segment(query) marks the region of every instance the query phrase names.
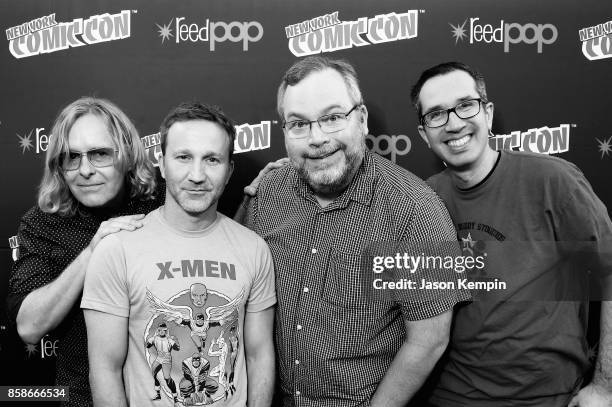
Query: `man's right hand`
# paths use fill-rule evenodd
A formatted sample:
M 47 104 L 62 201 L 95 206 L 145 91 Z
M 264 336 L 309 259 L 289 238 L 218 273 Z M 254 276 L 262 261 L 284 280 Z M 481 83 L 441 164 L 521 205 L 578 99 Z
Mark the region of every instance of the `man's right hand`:
M 96 233 L 92 239 L 89 245 L 92 251 L 102 238 L 110 234 L 115 233 L 121 230 L 126 230 L 133 231 L 143 226 L 142 219 L 146 216 L 143 214 L 137 214 L 135 215 L 128 215 L 119 217 L 111 218 L 101 223 Z
M 268 172 L 274 169 L 283 167 L 289 163 L 289 158 L 285 157 L 268 163 L 259 173 L 256 177 L 251 183 L 251 184 L 245 187 L 244 190 L 244 194 L 252 197 L 256 196 L 257 189 L 261 181 Z

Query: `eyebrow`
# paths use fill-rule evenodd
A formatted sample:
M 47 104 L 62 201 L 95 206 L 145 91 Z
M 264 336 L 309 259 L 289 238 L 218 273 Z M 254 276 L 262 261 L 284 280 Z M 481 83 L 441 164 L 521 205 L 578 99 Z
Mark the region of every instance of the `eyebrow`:
M 456 99 L 453 105 L 451 106 L 453 107 L 460 103 L 465 101 L 468 100 L 480 98 L 480 96 L 473 96 L 469 95 Z M 447 107 L 446 107 L 442 105 L 435 105 L 428 109 L 428 110 L 424 111 L 423 115 L 430 113 L 434 111 L 443 110 L 445 110 L 452 107 Z
M 335 109 L 343 109 L 344 107 L 343 105 L 339 104 L 332 104 L 321 111 L 321 113 L 317 118 L 330 114 L 330 110 L 331 111 Z M 299 113 L 291 112 L 287 115 L 287 121 L 290 121 L 290 119 L 295 118 L 295 120 L 307 120 L 307 118 Z
M 91 151 L 103 149 L 111 149 L 113 150 L 118 149 L 113 146 L 99 146 L 101 147 L 96 147 L 88 149 L 83 151 L 70 148 L 70 147 L 68 148 L 69 152 L 78 153 L 88 152 Z

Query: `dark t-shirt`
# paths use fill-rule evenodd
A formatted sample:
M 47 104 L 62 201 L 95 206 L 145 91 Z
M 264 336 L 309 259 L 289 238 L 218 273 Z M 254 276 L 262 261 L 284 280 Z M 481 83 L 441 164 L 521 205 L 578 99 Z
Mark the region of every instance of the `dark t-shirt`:
M 440 406 L 566 406 L 573 392 L 578 388 L 590 364 L 587 356 L 586 325 L 588 291 L 585 287 L 586 268 L 566 263 L 568 246 L 577 246 L 587 242 L 594 255 L 611 243 L 612 227 L 607 211 L 578 168 L 562 159 L 534 154 L 504 151 L 495 169 L 484 182 L 465 191 L 454 186 L 448 170 L 434 176 L 428 181 L 445 203 L 455 224 L 464 254 L 487 255 L 486 267 L 472 277 L 482 281 L 502 281 L 507 283 L 507 289 L 475 293 L 474 302 L 457 308 L 448 354 L 431 401 Z
M 19 255 L 13 267 L 9 281 L 8 310 L 10 318 L 15 321 L 21 305 L 26 296 L 34 290 L 50 283 L 57 278 L 76 257 L 87 247 L 102 222 L 112 217 L 134 214 L 145 214 L 161 205 L 163 192 L 154 200 L 129 202 L 124 208 L 115 212 L 93 212 L 82 209 L 74 216 L 68 217 L 43 212 L 37 207 L 33 207 L 22 217 L 18 232 Z M 88 375 L 87 340 L 84 318 L 78 298 L 69 313 L 52 334 L 60 340 L 57 351 L 56 380 L 57 385 L 69 386 L 70 401 L 65 405 L 74 406 L 92 406 Z

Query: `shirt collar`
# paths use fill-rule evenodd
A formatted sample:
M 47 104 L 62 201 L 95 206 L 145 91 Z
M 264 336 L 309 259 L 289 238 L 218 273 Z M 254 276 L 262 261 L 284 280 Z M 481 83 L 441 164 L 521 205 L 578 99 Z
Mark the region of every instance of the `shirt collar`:
M 371 203 L 376 176 L 374 160 L 371 152 L 366 149 L 362 163 L 350 184 L 327 208 L 345 208 L 351 200 L 355 201 L 367 206 Z M 298 176 L 297 171 L 291 167 L 290 177 L 290 181 L 295 189 L 297 195 L 305 199 L 312 201 L 317 202 L 312 190 L 306 182 Z

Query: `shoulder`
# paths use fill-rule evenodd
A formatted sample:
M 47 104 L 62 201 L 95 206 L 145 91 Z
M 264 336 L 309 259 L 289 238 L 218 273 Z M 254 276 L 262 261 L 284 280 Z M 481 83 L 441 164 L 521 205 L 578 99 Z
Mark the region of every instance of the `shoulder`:
M 577 182 L 582 183 L 586 181 L 582 172 L 575 164 L 561 158 L 537 153 L 509 151 L 503 151 L 504 156 L 507 160 L 509 170 L 515 172 L 517 176 L 526 180 L 530 180 L 536 184 L 551 185 L 549 186 L 564 188 Z
M 289 181 L 292 179 L 295 174 L 295 169 L 291 165 L 287 164 L 282 167 L 274 169 L 268 172 L 261 181 L 261 182 L 258 188 L 258 198 L 261 191 L 265 196 L 265 193 L 271 190 L 276 190 L 280 188 L 282 189 L 284 186 L 289 185 Z
M 398 200 L 400 204 L 421 202 L 423 200 L 438 199 L 433 190 L 420 178 L 411 172 L 376 154 L 371 153 L 372 161 L 374 165 L 377 185 L 378 192 L 387 193 L 392 200 Z
M 244 247 L 260 247 L 266 245 L 264 240 L 258 234 L 253 231 L 230 218 L 218 212 L 219 220 L 219 227 L 226 233 L 230 234 L 235 244 Z

